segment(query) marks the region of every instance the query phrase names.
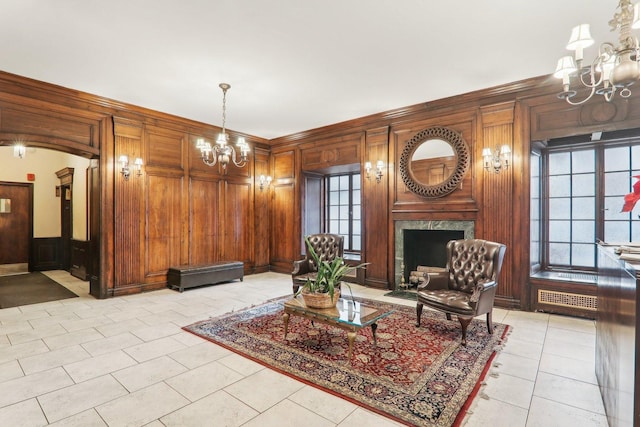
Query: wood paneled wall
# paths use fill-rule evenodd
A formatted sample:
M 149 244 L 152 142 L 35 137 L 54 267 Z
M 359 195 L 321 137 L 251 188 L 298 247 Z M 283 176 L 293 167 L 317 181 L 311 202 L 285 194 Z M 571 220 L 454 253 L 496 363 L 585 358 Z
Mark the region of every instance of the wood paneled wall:
M 531 142 L 548 138 L 640 127 L 640 94 L 608 104 L 599 99 L 574 108 L 556 98 L 557 83 L 544 76 L 463 95 L 402 108 L 271 140 L 242 134 L 255 149 L 246 168 L 210 168 L 201 162 L 194 143 L 199 136 L 213 141 L 219 129 L 212 126 L 5 73 L 0 73 L 0 144 L 9 145 L 20 139 L 35 147 L 51 148 L 96 159 L 91 175 L 90 230 L 92 254 L 91 293 L 99 298 L 164 287 L 167 269 L 174 264 L 196 264 L 233 259 L 245 262 L 245 273 L 272 270 L 288 273 L 302 250 L 302 227 L 305 171 L 318 174 L 328 171 L 363 169 L 364 162 L 383 160 L 386 166 L 381 182 L 363 177 L 362 195 L 364 227 L 363 261 L 370 263 L 364 276 L 367 285 L 385 288 L 395 287 L 394 222 L 408 220 L 462 220 L 475 222 L 475 237 L 505 242 L 508 247 L 497 299 L 501 305 L 529 309 L 530 286 L 528 282 L 529 200 L 529 155 Z M 433 126 L 446 126 L 460 133 L 470 148 L 471 166 L 458 189 L 441 199 L 426 199 L 407 191 L 397 167 L 403 147 L 416 133 Z M 482 170 L 481 149 L 509 143 L 512 149 L 512 166 L 498 175 Z M 120 154 L 144 158 L 143 176 L 132 175 L 127 181 L 122 178 L 117 160 Z M 273 177 L 270 187 L 260 191 L 255 180 L 261 173 Z M 232 140 L 241 134 L 231 131 Z
M 315 151 L 321 153 L 323 144 L 329 149 L 334 139 L 363 132 L 366 136 L 361 148 L 362 156 L 360 167 L 364 172 L 364 162 L 387 158 L 387 169 L 381 183 L 365 180 L 363 187 L 364 227 L 364 261 L 372 263 L 367 268 L 365 284 L 373 286 L 391 288 L 395 287 L 395 221 L 429 220 L 473 221 L 475 237 L 506 243 L 508 247 L 497 293 L 497 305 L 530 310 L 529 255 L 529 155 L 532 140 L 584 134 L 599 130 L 620 130 L 640 127 L 640 95 L 608 104 L 599 98 L 579 107 L 571 107 L 555 96 L 559 89 L 557 83 L 545 76 L 428 103 L 415 105 L 272 140 L 273 153 L 286 147 L 293 160 L 296 153 L 305 159 L 304 148 L 313 144 Z M 407 190 L 397 166 L 404 146 L 416 133 L 433 126 L 448 127 L 461 134 L 471 152 L 471 165 L 460 186 L 449 195 L 435 199 L 426 199 Z M 484 147 L 494 148 L 506 144 L 512 148 L 512 160 L 510 168 L 498 174 L 484 170 L 481 153 Z M 297 189 L 288 195 L 296 212 L 290 213 L 291 204 L 272 204 L 272 216 L 286 216 L 295 221 L 299 219 L 297 198 L 305 190 Z M 300 233 L 286 236 L 293 241 L 300 241 Z M 279 265 L 290 265 L 287 259 L 279 258 Z
M 225 172 L 219 165 L 211 168 L 202 163 L 194 143 L 199 136 L 213 141 L 220 128 L 5 73 L 0 73 L 0 145 L 11 145 L 18 140 L 30 146 L 54 149 L 94 159 L 92 163 L 89 206 L 91 294 L 99 298 L 165 287 L 167 269 L 173 265 L 205 263 L 222 260 L 244 261 L 246 273 L 256 270 L 256 253 L 260 253 L 260 270 L 267 271 L 269 263 L 269 251 L 264 249 L 270 233 L 267 199 L 262 199 L 260 211 L 260 238 L 255 238 L 255 168 L 268 173 L 269 147 L 265 139 L 229 131 L 232 140 L 243 135 L 259 156 L 260 162 L 257 167 L 253 153 L 244 168 L 229 167 Z M 118 160 L 120 155 L 127 155 L 132 163 L 136 157 L 142 157 L 144 164 L 141 177 L 133 170 L 128 180 L 121 175 Z

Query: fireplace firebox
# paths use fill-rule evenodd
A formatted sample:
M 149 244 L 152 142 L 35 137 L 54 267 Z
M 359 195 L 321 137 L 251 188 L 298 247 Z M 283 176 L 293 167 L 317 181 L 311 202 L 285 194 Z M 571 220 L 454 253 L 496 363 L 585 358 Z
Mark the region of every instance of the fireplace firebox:
M 404 274 L 405 282 L 408 283 L 410 272 L 415 270 L 418 265 L 434 267 L 445 267 L 447 262 L 446 257 L 446 245 L 451 240 L 464 239 L 464 230 L 433 230 L 405 229 L 403 239 L 404 267 Z

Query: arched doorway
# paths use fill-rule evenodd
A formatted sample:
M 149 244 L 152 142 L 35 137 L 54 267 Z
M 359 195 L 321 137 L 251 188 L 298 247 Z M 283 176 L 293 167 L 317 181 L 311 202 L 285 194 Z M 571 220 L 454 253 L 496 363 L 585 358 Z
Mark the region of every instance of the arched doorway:
M 95 283 L 93 295 L 99 296 L 98 282 L 99 264 L 99 220 L 93 217 L 99 213 L 98 160 L 61 150 L 56 147 L 29 147 L 24 158 L 13 158 L 13 146 L 0 146 L 0 161 L 4 166 L 0 171 L 0 182 L 20 186 L 31 186 L 33 213 L 28 220 L 28 238 L 23 236 L 9 239 L 28 247 L 26 259 L 22 250 L 20 260 L 27 264 L 30 271 L 65 270 L 81 280 L 88 281 L 93 277 Z M 3 255 L 11 250 L 2 246 L 0 250 L 0 264 L 5 262 Z M 25 212 L 20 216 L 29 217 Z

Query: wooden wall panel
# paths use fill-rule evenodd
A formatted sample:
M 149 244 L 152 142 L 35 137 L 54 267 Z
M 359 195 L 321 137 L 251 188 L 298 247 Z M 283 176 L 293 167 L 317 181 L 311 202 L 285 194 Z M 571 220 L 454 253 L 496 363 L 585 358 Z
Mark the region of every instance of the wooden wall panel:
M 36 238 L 32 239 L 31 252 L 29 266 L 30 270 L 35 271 L 57 270 L 61 268 L 61 259 L 60 255 L 61 239 L 60 237 L 48 237 L 46 238 Z
M 261 272 L 268 271 L 270 262 L 270 205 L 272 189 L 270 185 L 261 189 L 259 187 L 259 177 L 262 175 L 274 177 L 269 166 L 269 151 L 257 148 L 254 150 L 255 162 L 254 209 L 254 261 L 255 263 L 254 272 Z
M 299 259 L 301 251 L 300 220 L 300 210 L 299 195 L 296 194 L 295 151 L 289 150 L 272 154 L 274 179 L 272 183 L 271 222 L 271 264 L 275 271 L 291 273 L 293 260 Z
M 46 111 L 36 111 L 5 106 L 0 109 L 0 132 L 10 134 L 24 135 L 36 141 L 42 138 L 50 139 L 55 138 L 68 141 L 93 149 L 98 149 L 96 122 L 83 118 L 66 116 Z
M 389 213 L 389 170 L 388 166 L 389 160 L 388 150 L 389 130 L 387 126 L 366 131 L 364 157 L 363 162 L 370 161 L 375 168 L 377 160 L 382 160 L 386 166 L 385 170 L 380 182 L 376 181 L 374 170 L 367 179 L 364 169 L 362 174 L 363 222 L 363 261 L 369 263 L 364 272 L 366 285 L 382 288 L 387 288 L 389 284 L 388 271 L 389 261 L 388 257 L 389 237 L 388 231 Z
M 626 99 L 616 96 L 612 102 L 605 102 L 599 96 L 581 106 L 571 106 L 559 99 L 555 99 L 544 96 L 531 98 L 525 102 L 531 107 L 530 116 L 530 135 L 532 141 L 539 141 L 554 138 L 588 134 L 598 131 L 613 131 L 623 129 L 640 128 L 640 96 L 633 96 Z
M 246 267 L 251 268 L 253 263 L 253 218 L 252 187 L 252 183 L 238 183 L 231 181 L 226 181 L 224 188 L 224 197 L 220 204 L 224 207 L 221 224 L 224 238 L 221 247 L 222 259 L 227 260 L 240 261 L 244 262 Z
M 185 134 L 180 132 L 173 132 L 160 128 L 146 126 L 145 141 L 147 148 L 147 159 L 146 166 L 149 167 L 157 166 L 165 168 L 180 169 L 184 169 L 183 150 L 186 139 Z
M 319 141 L 301 147 L 301 169 L 307 171 L 320 170 L 325 168 L 351 164 L 360 163 L 361 159 L 361 134 L 357 133 L 351 135 Z
M 487 171 L 482 168 L 481 159 L 482 147 L 494 148 L 507 144 L 514 153 L 514 103 L 510 102 L 481 108 L 483 133 L 483 145 L 475 147 L 476 158 L 480 160 L 475 165 L 482 180 L 482 197 L 481 201 L 482 211 L 478 225 L 476 234 L 482 238 L 502 243 L 507 246 L 503 268 L 500 276 L 497 297 L 503 301 L 503 305 L 520 306 L 521 283 L 514 281 L 513 262 L 516 257 L 516 244 L 518 237 L 513 215 L 514 203 L 513 192 L 514 182 L 514 163 L 509 169 L 503 170 L 497 174 L 492 171 Z
M 194 265 L 219 261 L 221 259 L 220 250 L 220 243 L 222 240 L 219 233 L 220 227 L 220 211 L 218 208 L 220 198 L 219 181 L 215 180 L 207 180 L 196 178 L 191 178 L 189 196 L 190 206 L 189 255 L 189 263 Z
M 126 155 L 131 158 L 142 157 L 141 146 L 142 128 L 133 124 L 126 124 L 122 122 L 115 122 L 115 152 L 113 158 L 115 164 L 114 171 L 115 176 L 114 215 L 115 232 L 114 245 L 115 276 L 113 288 L 126 287 L 144 282 L 142 238 L 143 234 L 142 224 L 143 214 L 143 179 L 134 174 L 127 180 L 119 173 L 120 169 L 117 160 L 121 155 Z
M 182 240 L 182 224 L 187 215 L 182 211 L 183 189 L 183 180 L 182 176 L 160 175 L 154 175 L 147 173 L 147 191 L 146 209 L 145 252 L 146 256 L 145 277 L 165 275 L 169 267 L 182 264 L 181 244 Z

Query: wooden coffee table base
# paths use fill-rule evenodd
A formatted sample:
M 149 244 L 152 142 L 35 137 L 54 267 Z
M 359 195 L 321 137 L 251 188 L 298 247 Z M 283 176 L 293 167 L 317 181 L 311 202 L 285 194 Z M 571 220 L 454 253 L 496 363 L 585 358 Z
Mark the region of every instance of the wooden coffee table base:
M 358 331 L 363 326 L 340 323 L 328 318 L 315 315 L 313 312 L 301 312 L 297 310 L 288 310 L 286 305 L 283 316 L 284 326 L 284 337 L 285 341 L 288 333 L 288 325 L 290 317 L 290 314 L 297 315 L 311 320 L 312 325 L 315 321 L 336 327 L 347 331 L 347 336 L 349 345 L 348 352 L 348 358 L 351 359 L 353 352 L 353 345 Z M 377 323 L 374 322 L 370 324 L 372 332 L 374 345 L 377 345 L 376 335 Z

